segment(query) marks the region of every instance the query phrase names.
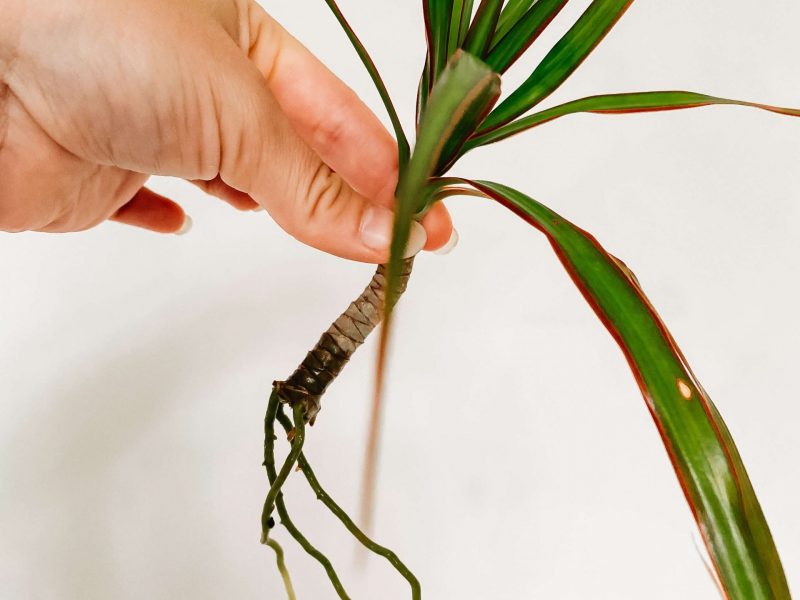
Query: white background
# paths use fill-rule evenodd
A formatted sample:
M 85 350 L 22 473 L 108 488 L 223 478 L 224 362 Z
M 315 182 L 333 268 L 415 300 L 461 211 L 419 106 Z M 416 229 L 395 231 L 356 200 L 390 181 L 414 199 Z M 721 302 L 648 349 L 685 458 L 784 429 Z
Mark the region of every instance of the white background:
M 266 486 L 261 463 L 263 414 L 271 380 L 287 376 L 329 323 L 369 279 L 372 267 L 340 261 L 299 245 L 263 215 L 238 214 L 181 182 L 156 179 L 154 187 L 182 200 L 196 223 L 188 237 L 163 237 L 111 224 L 77 235 L 0 234 L 0 597 L 12 599 L 283 599 L 272 553 L 258 544 L 259 516 Z M 456 199 L 449 204 L 463 241 L 449 257 L 424 256 L 401 307 L 391 367 L 381 466 L 377 534 L 416 570 L 428 599 L 715 598 L 715 591 L 692 544 L 692 520 L 649 415 L 620 353 L 568 279 L 542 236 L 503 209 L 477 199 Z M 528 192 L 590 231 L 635 271 L 732 429 L 772 527 L 791 585 L 800 590 L 800 458 L 798 368 L 800 245 L 798 241 L 800 120 L 742 108 L 720 107 L 692 111 L 626 116 L 574 116 L 466 158 L 457 173 L 502 181 Z M 548 104 L 596 93 L 653 89 L 684 89 L 781 105 L 800 106 L 798 3 L 788 0 L 698 2 L 636 2 L 605 42 Z M 374 339 L 332 388 L 307 447 L 319 477 L 343 505 L 355 513 L 374 351 Z M 342 5 L 383 71 L 405 117 L 410 119 L 423 45 L 419 1 L 343 0 Z M 354 599 L 408 598 L 406 585 L 377 558 L 359 570 L 354 545 L 295 475 L 288 488 L 290 507 L 309 537 L 332 556 Z M 264 5 L 354 88 L 383 117 L 377 96 L 331 16 L 319 0 L 270 1 Z M 322 571 L 279 531 L 301 600 L 335 598 Z M 573 1 L 505 85 L 520 80 L 589 2 Z

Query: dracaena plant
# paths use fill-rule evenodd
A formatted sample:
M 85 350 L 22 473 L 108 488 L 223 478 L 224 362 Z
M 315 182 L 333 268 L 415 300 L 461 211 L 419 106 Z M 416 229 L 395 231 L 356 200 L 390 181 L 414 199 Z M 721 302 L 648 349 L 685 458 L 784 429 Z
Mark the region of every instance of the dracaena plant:
M 578 99 L 543 110 L 536 108 L 580 66 L 632 4 L 632 0 L 594 0 L 516 90 L 501 100 L 501 78 L 566 5 L 568 0 L 423 0 L 427 53 L 417 95 L 416 141 L 412 150 L 378 69 L 333 0 L 326 0 L 371 76 L 386 107 L 396 134 L 400 167 L 395 225 L 389 263 L 381 266 L 364 292 L 335 322 L 288 380 L 275 383 L 265 419 L 265 462 L 271 486 L 262 512 L 262 541 L 275 549 L 289 598 L 295 597 L 280 547 L 273 538 L 274 510 L 290 535 L 323 566 L 340 598 L 349 598 L 329 559 L 315 549 L 291 521 L 280 488 L 296 465 L 320 499 L 367 548 L 386 558 L 410 584 L 412 598 L 421 598 L 420 583 L 393 552 L 373 542 L 322 488 L 302 450 L 308 424 L 315 423 L 323 393 L 368 334 L 383 320 L 369 456 L 375 453 L 381 381 L 393 310 L 411 275 L 413 259 L 403 259 L 411 223 L 444 197 L 465 194 L 496 201 L 546 236 L 571 279 L 623 351 L 663 442 L 711 560 L 711 568 L 723 597 L 744 600 L 791 598 L 788 586 L 772 536 L 741 458 L 728 429 L 634 275 L 623 262 L 606 250 L 596 238 L 533 198 L 499 183 L 446 176 L 450 168 L 466 153 L 571 114 L 583 112 L 615 114 L 692 108 L 718 104 L 737 104 L 800 117 L 800 111 L 684 91 L 652 91 L 609 93 Z M 275 460 L 276 422 L 285 430 L 291 449 L 279 470 Z M 365 489 L 367 528 L 374 461 L 368 461 Z

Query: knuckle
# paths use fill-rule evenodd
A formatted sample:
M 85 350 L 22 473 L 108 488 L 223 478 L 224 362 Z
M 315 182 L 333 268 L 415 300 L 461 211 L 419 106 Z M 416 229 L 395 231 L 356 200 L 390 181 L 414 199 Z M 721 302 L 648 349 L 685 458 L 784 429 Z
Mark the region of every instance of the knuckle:
M 198 109 L 200 113 L 210 115 L 209 119 L 201 119 L 198 133 L 199 137 L 196 168 L 197 178 L 207 180 L 216 177 L 222 168 L 223 154 L 225 142 L 223 135 L 222 120 L 222 111 L 219 98 L 212 90 L 206 103 L 207 109 Z M 238 163 L 241 158 L 242 150 L 242 133 L 234 129 L 233 140 L 227 140 L 227 146 L 232 147 L 234 163 Z
M 307 189 L 304 195 L 305 201 L 301 217 L 309 224 L 314 225 L 335 218 L 342 209 L 347 191 L 347 187 L 341 177 L 324 163 L 321 162 L 309 180 Z

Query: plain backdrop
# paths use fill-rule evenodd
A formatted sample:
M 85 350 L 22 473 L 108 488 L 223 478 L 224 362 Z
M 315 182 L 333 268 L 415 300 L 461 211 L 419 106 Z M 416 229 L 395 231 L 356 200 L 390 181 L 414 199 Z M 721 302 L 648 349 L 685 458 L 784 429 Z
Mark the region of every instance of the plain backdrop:
M 288 375 L 321 333 L 369 279 L 373 267 L 338 260 L 302 246 L 281 231 L 265 214 L 240 214 L 180 181 L 156 178 L 152 186 L 183 202 L 196 224 L 189 236 L 160 236 L 111 223 L 77 235 L 0 234 L 0 597 L 11 599 L 283 599 L 272 552 L 259 545 L 259 517 L 267 482 L 261 464 L 263 415 L 271 381 Z M 390 370 L 380 471 L 376 536 L 413 567 L 428 599 L 712 599 L 717 595 L 692 542 L 693 523 L 659 438 L 621 354 L 537 232 L 489 201 L 454 199 L 450 204 L 462 241 L 449 257 L 422 256 L 398 317 Z M 691 111 L 625 116 L 573 116 L 467 157 L 455 172 L 508 183 L 536 197 L 591 232 L 634 270 L 731 427 L 768 517 L 791 584 L 800 590 L 800 459 L 798 357 L 800 277 L 800 120 L 743 108 L 714 107 Z M 740 1 L 639 1 L 549 104 L 597 93 L 657 89 L 684 89 L 787 106 L 800 106 L 798 3 L 790 0 Z M 319 477 L 344 507 L 356 513 L 375 346 L 372 339 L 331 389 L 306 447 Z M 342 0 L 341 4 L 379 64 L 408 124 L 423 53 L 420 1 Z M 286 488 L 290 509 L 309 537 L 332 557 L 354 599 L 389 600 L 409 597 L 406 585 L 378 558 L 359 568 L 353 541 L 321 507 L 298 475 Z M 385 118 L 367 76 L 321 0 L 265 1 L 265 6 Z M 301 600 L 336 598 L 322 571 L 278 529 Z M 504 83 L 511 90 L 589 2 L 574 0 Z

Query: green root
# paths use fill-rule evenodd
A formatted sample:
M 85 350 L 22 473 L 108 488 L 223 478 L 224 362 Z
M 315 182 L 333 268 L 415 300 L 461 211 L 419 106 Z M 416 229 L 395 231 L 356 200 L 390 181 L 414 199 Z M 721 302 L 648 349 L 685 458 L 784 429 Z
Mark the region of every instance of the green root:
M 305 416 L 302 404 L 298 403 L 293 409 L 292 420 L 285 414 L 277 392 L 273 390 L 268 407 L 265 422 L 264 464 L 271 485 L 262 512 L 262 543 L 272 546 L 278 556 L 278 563 L 290 600 L 295 598 L 280 548 L 270 537 L 270 531 L 274 525 L 272 514 L 276 509 L 281 523 L 304 550 L 322 565 L 341 600 L 350 600 L 329 559 L 311 544 L 292 522 L 284 502 L 282 487 L 295 466 L 298 465 L 316 496 L 324 505 L 365 548 L 387 560 L 410 585 L 413 600 L 421 600 L 421 588 L 418 580 L 393 551 L 378 544 L 361 531 L 351 518 L 330 496 L 320 484 L 302 450 L 305 439 Z M 276 468 L 275 453 L 275 420 L 281 424 L 291 442 L 291 449 L 279 472 Z
M 307 554 L 311 556 L 321 564 L 332 584 L 340 600 L 351 600 L 330 561 L 325 555 L 313 546 L 297 528 L 292 521 L 289 516 L 281 495 L 276 502 L 277 511 L 280 517 L 281 523 Z
M 277 497 L 283 485 L 296 464 L 305 440 L 305 429 L 304 410 L 299 403 L 294 409 L 294 428 L 290 430 L 291 442 L 291 449 L 280 471 L 275 478 L 270 477 L 271 486 L 262 511 L 262 543 L 266 543 L 271 527 L 271 519 Z M 272 447 L 274 451 L 274 417 L 271 426 L 273 431 L 272 440 Z M 274 412 L 277 412 L 277 394 L 273 394 L 276 404 Z M 274 452 L 271 456 L 272 467 L 274 472 Z
M 393 551 L 378 544 L 363 533 L 349 516 L 331 497 L 323 488 L 317 479 L 305 455 L 301 452 L 298 456 L 298 465 L 316 496 L 345 527 L 363 546 L 373 553 L 386 559 L 410 585 L 412 593 L 412 600 L 421 600 L 421 589 L 419 581 Z M 288 433 L 292 428 L 291 422 L 280 407 L 277 415 L 277 419 Z
M 322 565 L 341 600 L 351 600 L 343 586 L 329 559 L 312 545 L 292 522 L 285 505 L 281 488 L 295 463 L 301 449 L 304 438 L 304 429 L 305 423 L 302 408 L 294 408 L 295 434 L 292 440 L 292 451 L 282 467 L 280 475 L 276 471 L 274 448 L 275 444 L 275 421 L 278 411 L 279 401 L 277 393 L 273 391 L 269 403 L 265 423 L 264 465 L 266 469 L 271 487 L 262 514 L 262 543 L 269 545 L 269 532 L 273 525 L 272 514 L 273 508 L 277 510 L 281 523 L 304 550 Z M 292 454 L 297 448 L 297 455 L 291 460 Z M 290 594 L 290 600 L 294 597 Z
M 286 566 L 284 552 L 281 546 L 273 539 L 268 539 L 265 544 L 273 549 L 276 555 L 277 567 L 281 575 L 287 594 L 289 600 L 297 600 L 293 587 L 290 575 Z

